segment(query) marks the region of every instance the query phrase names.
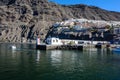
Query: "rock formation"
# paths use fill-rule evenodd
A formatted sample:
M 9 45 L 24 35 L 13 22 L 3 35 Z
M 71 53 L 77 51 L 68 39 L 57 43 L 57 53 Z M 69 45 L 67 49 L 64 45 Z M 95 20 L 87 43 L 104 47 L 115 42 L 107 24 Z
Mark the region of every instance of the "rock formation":
M 41 39 L 41 40 L 45 40 L 44 39 L 48 32 L 52 24 L 57 21 L 60 21 L 71 18 L 82 18 L 98 20 L 105 20 L 109 21 L 110 20 L 119 21 L 120 19 L 120 13 L 118 12 L 114 12 L 101 9 L 97 7 L 84 5 L 83 4 L 77 5 L 68 5 L 70 6 L 61 5 L 51 2 L 50 2 L 47 0 L 0 0 L 0 42 L 23 42 L 34 41 L 37 35 L 40 35 Z

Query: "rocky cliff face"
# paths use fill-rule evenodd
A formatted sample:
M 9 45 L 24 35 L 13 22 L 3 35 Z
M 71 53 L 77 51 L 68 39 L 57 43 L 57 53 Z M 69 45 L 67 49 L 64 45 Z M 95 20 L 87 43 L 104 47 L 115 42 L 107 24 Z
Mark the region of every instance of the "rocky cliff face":
M 52 24 L 53 23 L 57 21 L 61 21 L 65 19 L 74 18 L 84 18 L 98 20 L 112 20 L 119 21 L 120 19 L 120 13 L 118 12 L 112 12 L 101 9 L 97 7 L 82 5 L 71 5 L 67 6 L 63 5 L 59 5 L 52 2 L 50 2 L 47 0 L 0 0 L 0 41 L 3 42 L 25 42 L 33 40 L 35 40 L 36 36 L 39 35 L 40 35 L 41 39 L 44 39 L 48 32 Z

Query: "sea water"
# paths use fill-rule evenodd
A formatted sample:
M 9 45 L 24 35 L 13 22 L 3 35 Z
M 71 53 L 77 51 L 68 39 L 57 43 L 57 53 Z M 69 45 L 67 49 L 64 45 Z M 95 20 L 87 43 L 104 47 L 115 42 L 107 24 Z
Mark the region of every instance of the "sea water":
M 49 50 L 45 51 L 41 50 L 36 50 L 34 44 L 19 44 L 5 43 L 1 43 L 0 46 L 0 80 L 120 80 L 120 54 L 114 53 L 113 53 L 110 51 L 103 49 L 87 49 L 83 51 L 75 50 Z M 16 45 L 16 50 L 12 50 L 10 47 L 12 46 L 10 45 Z

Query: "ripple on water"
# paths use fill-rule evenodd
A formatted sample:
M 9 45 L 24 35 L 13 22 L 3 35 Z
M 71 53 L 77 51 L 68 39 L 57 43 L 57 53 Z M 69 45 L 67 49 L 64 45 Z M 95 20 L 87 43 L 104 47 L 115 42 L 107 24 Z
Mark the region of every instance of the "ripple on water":
M 71 51 L 67 50 L 50 50 L 46 51 L 34 50 L 32 47 L 32 45 L 26 44 L 21 44 L 23 45 L 17 44 L 17 47 L 21 48 L 18 50 L 13 51 L 7 48 L 9 44 L 1 44 L 0 47 L 0 80 L 51 80 L 49 79 L 54 80 L 120 80 L 119 73 L 120 75 L 120 55 L 118 54 L 113 53 L 113 54 L 107 52 L 103 50 L 99 50 L 91 51 L 93 50 L 82 51 L 84 52 L 72 50 Z

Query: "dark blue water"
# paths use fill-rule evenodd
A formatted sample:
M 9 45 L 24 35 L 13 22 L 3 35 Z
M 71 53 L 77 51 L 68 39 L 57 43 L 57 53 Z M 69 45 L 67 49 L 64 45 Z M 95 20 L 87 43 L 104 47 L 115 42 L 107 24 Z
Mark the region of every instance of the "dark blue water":
M 81 51 L 69 50 L 51 50 L 45 51 L 35 50 L 35 45 L 31 44 L 16 44 L 17 48 L 17 50 L 13 50 L 9 47 L 13 44 L 0 44 L 0 80 L 120 80 L 120 53 L 112 53 L 111 51 L 103 50 L 86 50 L 82 52 Z

